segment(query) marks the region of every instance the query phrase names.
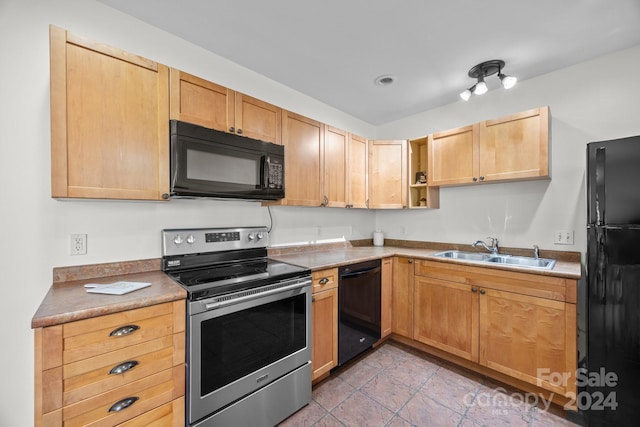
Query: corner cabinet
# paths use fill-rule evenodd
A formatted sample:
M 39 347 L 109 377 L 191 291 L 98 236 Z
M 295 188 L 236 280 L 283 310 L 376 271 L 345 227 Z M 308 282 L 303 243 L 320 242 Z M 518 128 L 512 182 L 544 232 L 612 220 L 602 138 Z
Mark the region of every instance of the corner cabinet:
M 375 209 L 397 209 L 407 208 L 407 184 L 408 180 L 407 161 L 407 140 L 376 140 L 369 142 L 369 157 L 368 184 L 369 200 L 368 207 Z
M 312 381 L 324 378 L 338 362 L 338 268 L 312 272 Z
M 155 422 L 165 425 L 181 425 L 184 421 L 185 367 L 185 302 L 180 300 L 62 324 L 35 329 L 35 426 L 88 425 L 122 425 L 133 426 L 150 425 Z
M 71 34 L 62 29 L 50 26 L 51 137 L 52 178 L 51 195 L 55 198 L 85 198 L 159 200 L 169 199 L 169 69 L 165 66 L 133 54 Z
M 436 186 L 462 185 L 486 182 L 506 182 L 511 181 L 549 178 L 549 107 L 541 107 L 493 120 L 490 120 L 459 128 L 429 135 L 429 185 Z
M 281 144 L 281 120 L 282 110 L 278 107 L 257 99 L 206 80 L 172 68 L 170 72 L 170 110 L 171 119 L 179 120 L 218 130 L 277 144 Z

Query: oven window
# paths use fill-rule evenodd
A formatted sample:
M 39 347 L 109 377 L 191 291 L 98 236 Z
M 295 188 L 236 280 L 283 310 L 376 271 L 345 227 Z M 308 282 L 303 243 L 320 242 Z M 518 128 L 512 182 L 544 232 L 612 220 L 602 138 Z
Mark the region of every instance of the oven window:
M 201 395 L 203 396 L 217 389 L 301 349 L 306 346 L 306 294 L 301 294 L 296 296 L 251 308 L 201 322 Z

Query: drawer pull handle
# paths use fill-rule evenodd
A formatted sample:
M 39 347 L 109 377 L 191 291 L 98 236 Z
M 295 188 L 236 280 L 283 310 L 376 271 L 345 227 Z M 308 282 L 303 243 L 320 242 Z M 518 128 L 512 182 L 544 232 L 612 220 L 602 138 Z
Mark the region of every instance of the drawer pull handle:
M 133 397 L 128 397 L 119 401 L 114 404 L 109 408 L 108 412 L 118 412 L 123 410 L 127 408 L 137 401 L 140 398 L 136 396 L 131 396 Z
M 319 284 L 323 285 L 328 283 L 329 281 L 330 280 L 326 277 L 323 277 L 323 278 L 319 280 Z
M 121 374 L 133 368 L 139 364 L 139 362 L 135 360 L 131 360 L 120 364 L 112 368 L 109 372 L 109 374 Z
M 136 325 L 127 325 L 113 330 L 110 334 L 110 336 L 119 337 L 128 335 L 134 332 L 139 329 L 140 329 L 140 327 Z

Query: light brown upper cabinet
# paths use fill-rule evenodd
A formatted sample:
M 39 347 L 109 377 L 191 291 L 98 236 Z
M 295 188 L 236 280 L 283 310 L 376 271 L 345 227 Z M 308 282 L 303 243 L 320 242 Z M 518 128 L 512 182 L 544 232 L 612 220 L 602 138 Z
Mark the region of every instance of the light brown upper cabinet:
M 429 185 L 427 177 L 428 163 L 428 137 L 424 137 L 410 140 L 408 145 L 409 165 L 409 208 L 439 208 L 439 188 Z
M 368 196 L 368 178 L 367 174 L 368 168 L 368 143 L 367 139 L 353 134 L 349 134 L 348 145 L 348 172 L 347 195 L 347 207 L 354 208 L 366 208 Z
M 52 197 L 159 200 L 169 198 L 169 69 L 165 66 L 133 54 L 71 34 L 62 29 L 50 26 L 50 40 Z
M 395 209 L 407 207 L 407 140 L 378 140 L 369 142 L 369 168 L 368 172 L 369 194 L 368 208 Z
M 484 181 L 506 181 L 524 179 L 549 178 L 549 107 L 542 107 L 497 119 L 480 122 L 480 165 L 479 180 Z
M 549 107 L 541 107 L 498 119 L 486 121 L 469 126 L 429 135 L 429 184 L 433 186 L 462 185 L 483 182 L 493 182 L 549 178 Z
M 333 207 L 346 207 L 347 203 L 347 179 L 348 153 L 349 134 L 345 131 L 326 125 L 325 124 L 324 155 L 324 189 L 323 202 L 324 206 Z
M 281 144 L 281 124 L 282 110 L 278 107 L 257 99 L 206 80 L 172 68 L 171 73 L 171 118 L 226 132 L 232 133 L 257 139 L 272 143 Z
M 265 204 L 305 206 L 321 206 L 324 202 L 324 168 L 323 157 L 325 132 L 323 123 L 308 118 L 288 111 L 283 110 L 282 126 L 283 132 L 283 142 L 285 149 L 285 198 L 275 202 L 270 202 Z
M 428 136 L 429 155 L 428 160 L 428 181 L 431 186 L 458 185 L 476 182 L 479 175 L 478 139 L 479 133 L 479 125 L 476 124 L 433 134 Z

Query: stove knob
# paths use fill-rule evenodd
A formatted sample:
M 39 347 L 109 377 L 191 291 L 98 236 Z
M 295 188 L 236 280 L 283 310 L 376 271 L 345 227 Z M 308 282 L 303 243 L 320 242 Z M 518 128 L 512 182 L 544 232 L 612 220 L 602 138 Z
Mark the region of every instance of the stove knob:
M 186 242 L 190 245 L 194 243 L 195 243 L 196 239 L 195 238 L 191 233 L 186 239 Z
M 261 240 L 264 236 L 263 237 L 263 233 L 260 232 L 256 234 L 256 236 L 257 240 Z
M 180 235 L 176 235 L 173 240 L 174 244 L 179 245 L 181 245 L 183 243 L 184 239 Z
M 253 233 L 249 233 L 248 235 L 248 239 L 249 241 L 253 241 L 254 240 L 254 236 Z

